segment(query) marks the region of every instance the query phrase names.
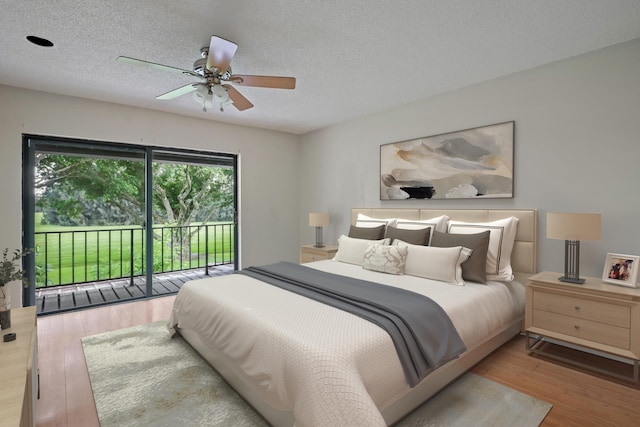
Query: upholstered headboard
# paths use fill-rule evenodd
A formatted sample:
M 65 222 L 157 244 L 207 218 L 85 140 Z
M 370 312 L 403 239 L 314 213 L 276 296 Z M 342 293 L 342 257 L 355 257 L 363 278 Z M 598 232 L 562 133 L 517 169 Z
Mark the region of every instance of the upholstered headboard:
M 447 215 L 452 220 L 471 222 L 487 222 L 514 216 L 519 219 L 518 226 L 511 258 L 511 263 L 516 279 L 522 283 L 526 283 L 528 277 L 536 273 L 537 233 L 537 210 L 467 209 L 437 209 L 371 208 L 351 208 L 351 223 L 354 224 L 359 213 L 375 218 L 401 218 L 413 220 L 424 220 L 443 215 Z

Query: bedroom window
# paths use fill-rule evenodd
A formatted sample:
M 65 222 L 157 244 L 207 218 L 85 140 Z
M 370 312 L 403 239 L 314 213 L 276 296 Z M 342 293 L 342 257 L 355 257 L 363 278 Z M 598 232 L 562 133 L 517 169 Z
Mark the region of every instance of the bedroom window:
M 26 260 L 31 286 L 24 291 L 24 305 L 37 305 L 39 313 L 59 312 L 83 306 L 102 304 L 177 292 L 184 281 L 195 277 L 234 271 L 237 267 L 237 155 L 92 141 L 25 135 L 23 139 L 23 212 L 24 246 L 36 249 Z

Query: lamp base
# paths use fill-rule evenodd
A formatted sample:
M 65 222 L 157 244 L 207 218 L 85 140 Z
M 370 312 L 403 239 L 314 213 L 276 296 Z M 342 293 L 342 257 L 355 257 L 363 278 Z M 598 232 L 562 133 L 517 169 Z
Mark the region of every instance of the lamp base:
M 586 279 L 580 279 L 579 274 L 580 241 L 574 240 L 565 240 L 565 260 L 564 275 L 559 278 L 560 281 L 577 284 L 583 284 Z
M 314 247 L 319 248 L 325 247 L 324 246 L 322 237 L 323 231 L 321 226 L 317 226 L 315 227 L 316 231 L 316 241 Z
M 576 278 L 564 276 L 562 276 L 557 279 L 563 282 L 565 282 L 577 284 L 583 284 L 585 283 L 585 279 Z

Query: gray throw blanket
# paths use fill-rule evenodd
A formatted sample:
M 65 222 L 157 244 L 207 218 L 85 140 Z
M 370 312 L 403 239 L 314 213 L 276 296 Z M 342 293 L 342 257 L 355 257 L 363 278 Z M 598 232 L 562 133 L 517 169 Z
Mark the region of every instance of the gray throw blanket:
M 374 323 L 386 330 L 391 337 L 402 365 L 408 384 L 413 387 L 430 372 L 458 356 L 466 350 L 465 346 L 448 316 L 440 306 L 428 297 L 409 291 L 376 283 L 325 272 L 288 262 L 281 262 L 261 267 L 250 267 L 237 272 L 257 279 L 354 314 Z

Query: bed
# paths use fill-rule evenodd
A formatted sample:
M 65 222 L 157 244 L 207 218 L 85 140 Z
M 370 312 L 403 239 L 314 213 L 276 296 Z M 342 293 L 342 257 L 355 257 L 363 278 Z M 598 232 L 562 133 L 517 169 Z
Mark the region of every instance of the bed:
M 352 224 L 364 229 L 363 221 L 379 219 L 402 219 L 411 230 L 435 218 L 447 217 L 446 229 L 452 236 L 490 230 L 491 244 L 497 243 L 498 260 L 493 260 L 499 270 L 503 263 L 509 267 L 509 280 L 488 274 L 486 283 L 477 283 L 465 280 L 463 286 L 418 276 L 381 273 L 344 260 L 347 243 L 338 251 L 337 260 L 326 260 L 305 264 L 303 268 L 379 283 L 426 295 L 438 303 L 448 314 L 465 346 L 465 351 L 431 372 L 413 387 L 409 385 L 389 334 L 374 324 L 357 316 L 241 274 L 196 280 L 184 285 L 177 296 L 168 326 L 171 332 L 178 332 L 273 426 L 361 425 L 366 426 L 381 426 L 394 424 L 445 386 L 522 330 L 524 311 L 524 285 L 527 277 L 536 272 L 537 215 L 535 210 L 461 210 L 354 208 L 351 212 Z M 505 220 L 514 226 L 511 237 L 506 235 Z M 417 254 L 424 250 L 409 245 L 409 254 Z M 414 262 L 412 269 L 424 268 Z M 471 305 L 479 309 L 472 314 Z M 350 239 L 343 236 L 340 244 Z

